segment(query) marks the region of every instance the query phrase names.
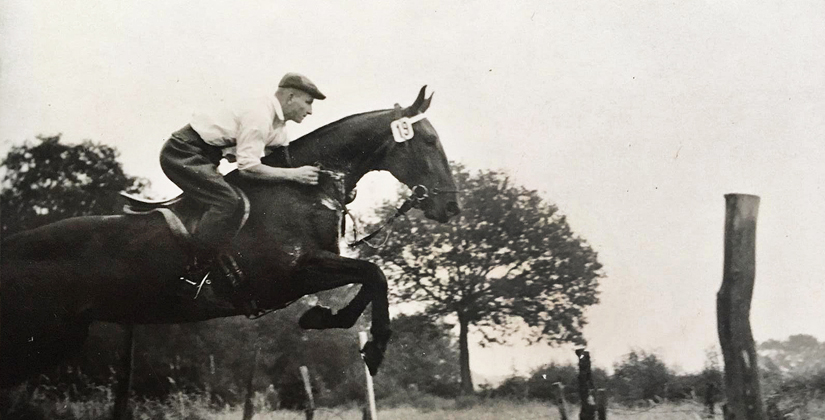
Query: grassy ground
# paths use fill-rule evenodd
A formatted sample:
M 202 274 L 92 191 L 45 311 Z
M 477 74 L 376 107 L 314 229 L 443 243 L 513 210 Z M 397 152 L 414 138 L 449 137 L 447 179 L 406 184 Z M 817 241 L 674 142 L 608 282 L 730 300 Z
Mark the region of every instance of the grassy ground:
M 440 409 L 431 411 L 408 407 L 401 407 L 378 410 L 379 420 L 404 420 L 408 419 L 427 420 L 497 420 L 504 419 L 537 420 L 541 419 L 556 420 L 561 418 L 557 407 L 550 405 L 533 402 L 518 403 L 505 401 L 483 402 L 475 407 L 460 409 L 454 408 Z M 608 419 L 631 420 L 693 420 L 705 417 L 700 406 L 684 404 L 680 405 L 665 405 L 645 410 L 613 409 L 608 412 Z M 361 411 L 353 409 L 347 410 L 324 410 L 316 411 L 315 420 L 362 420 Z M 297 420 L 305 418 L 303 413 L 293 412 L 274 412 L 270 413 L 258 413 L 253 420 Z M 240 412 L 228 412 L 214 419 L 219 420 L 241 419 Z M 569 419 L 578 419 L 578 407 L 569 407 L 568 414 Z M 716 419 L 722 419 L 719 414 Z
M 487 420 L 510 419 L 528 420 L 549 419 L 554 420 L 561 419 L 558 407 L 550 404 L 532 401 L 486 400 L 471 398 L 456 401 L 427 396 L 407 403 L 400 402 L 394 407 L 379 404 L 378 419 L 383 420 L 405 420 L 409 419 L 432 420 Z M 211 408 L 202 397 L 180 394 L 162 402 L 154 401 L 132 401 L 134 420 L 241 420 L 243 415 L 242 407 L 226 407 L 222 409 Z M 111 418 L 112 396 L 107 392 L 101 392 L 97 397 L 82 401 L 73 401 L 66 399 L 40 398 L 36 393 L 28 405 L 30 409 L 12 416 L 4 416 L 3 420 L 30 419 L 94 420 Z M 629 408 L 616 405 L 609 408 L 607 417 L 612 420 L 696 420 L 708 418 L 700 404 L 690 402 L 678 404 L 661 404 L 644 408 Z M 315 413 L 314 420 L 362 420 L 362 411 L 357 407 L 344 408 L 319 408 Z M 283 410 L 272 411 L 258 407 L 253 420 L 304 420 L 304 412 Z M 816 402 L 794 412 L 794 419 L 825 419 L 825 402 Z M 578 406 L 568 406 L 568 419 L 578 419 Z M 715 418 L 721 420 L 721 414 L 717 411 Z

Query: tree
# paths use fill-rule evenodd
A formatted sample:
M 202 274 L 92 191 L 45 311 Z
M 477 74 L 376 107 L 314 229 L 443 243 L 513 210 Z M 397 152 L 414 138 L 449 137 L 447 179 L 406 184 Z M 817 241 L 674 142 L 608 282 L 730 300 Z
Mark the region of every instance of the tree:
M 656 354 L 633 350 L 625 356 L 622 361 L 614 365 L 614 372 L 611 379 L 613 384 L 612 388 L 619 399 L 629 402 L 643 400 L 655 400 L 667 397 L 668 385 L 674 380 L 674 375 Z
M 560 383 L 564 385 L 564 390 L 565 400 L 575 404 L 579 404 L 578 381 L 579 370 L 578 365 L 570 364 L 560 364 L 552 363 L 535 369 L 527 380 L 528 394 L 530 398 L 552 401 L 556 401 L 556 382 Z M 608 382 L 609 376 L 605 370 L 597 367 L 593 367 L 592 372 L 593 380 L 596 388 L 604 388 Z
M 61 135 L 51 136 L 38 136 L 38 142 L 28 142 L 12 148 L 0 163 L 3 169 L 2 190 L 0 194 L 0 237 L 54 222 L 68 217 L 98 214 L 109 214 L 117 212 L 118 192 L 139 193 L 150 184 L 147 180 L 126 175 L 117 159 L 119 153 L 112 147 L 87 141 L 76 145 L 60 144 Z M 110 351 L 97 354 L 96 367 L 106 363 L 114 363 L 114 352 L 120 345 L 121 327 L 109 325 L 97 325 L 91 329 L 89 342 Z M 52 379 L 58 382 L 77 381 L 84 382 L 90 377 L 66 365 L 52 371 Z M 99 376 L 111 376 L 104 370 L 84 370 L 92 374 L 92 380 Z M 65 370 L 76 373 L 69 378 L 60 371 Z
M 456 395 L 459 381 L 459 374 L 457 366 L 458 352 L 451 341 L 450 332 L 452 325 L 433 322 L 424 314 L 400 315 L 392 320 L 393 335 L 389 343 L 386 355 L 387 364 L 383 368 L 382 374 L 376 378 L 376 389 L 382 392 L 386 390 L 408 390 L 412 389 L 443 397 L 452 397 Z
M 37 143 L 28 142 L 12 148 L 0 164 L 5 169 L 0 196 L 0 230 L 3 236 L 19 231 L 29 229 L 73 216 L 115 213 L 119 191 L 138 193 L 148 186 L 147 180 L 126 175 L 117 159 L 119 153 L 112 147 L 87 141 L 76 145 L 60 144 L 60 135 L 39 138 Z
M 776 403 L 778 397 L 783 400 L 781 404 L 785 407 L 806 404 L 808 400 L 819 397 L 825 390 L 825 342 L 821 342 L 815 337 L 804 334 L 790 335 L 786 340 L 769 340 L 758 345 L 757 349 L 761 371 L 761 383 L 766 395 Z
M 574 234 L 556 206 L 548 203 L 535 191 L 513 185 L 503 172 L 488 171 L 471 174 L 461 165 L 453 164 L 454 176 L 462 198 L 462 213 L 450 224 L 435 224 L 415 213 L 395 222 L 394 230 L 383 249 L 365 252 L 384 268 L 393 285 L 392 296 L 395 302 L 419 301 L 426 305 L 425 313 L 435 318 L 454 315 L 458 319 L 461 386 L 462 393 L 471 393 L 473 388 L 469 365 L 468 333 L 471 325 L 483 334 L 481 344 L 505 342 L 512 333 L 523 329 L 527 342 L 533 343 L 543 340 L 551 344 L 570 342 L 584 343 L 581 330 L 585 322 L 583 309 L 598 302 L 596 288 L 602 275 L 597 256 L 584 239 Z M 378 211 L 379 218 L 386 220 L 396 209 L 388 203 Z
M 803 334 L 789 336 L 786 341 L 769 340 L 758 345 L 758 352 L 767 370 L 775 370 L 786 376 L 798 376 L 820 372 L 825 370 L 825 342 L 820 343 L 816 337 Z

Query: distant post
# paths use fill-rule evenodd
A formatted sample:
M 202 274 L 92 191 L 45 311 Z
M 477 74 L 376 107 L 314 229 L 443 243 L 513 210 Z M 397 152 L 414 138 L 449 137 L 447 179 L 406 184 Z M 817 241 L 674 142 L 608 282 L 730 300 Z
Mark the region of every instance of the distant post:
M 304 385 L 305 391 L 308 399 L 307 406 L 305 410 L 307 420 L 313 420 L 315 407 L 314 400 L 312 392 L 310 379 L 308 369 L 306 366 L 300 366 L 299 370 L 301 374 Z
M 762 402 L 756 353 L 749 318 L 755 275 L 755 243 L 758 208 L 760 200 L 758 196 L 739 194 L 725 194 L 726 204 L 723 281 L 717 295 L 717 328 L 725 365 L 725 391 L 727 395 L 727 410 L 737 419 L 766 420 L 765 410 Z
M 603 387 L 596 390 L 596 404 L 597 408 L 598 420 L 606 420 L 607 416 L 607 398 L 606 391 Z
M 578 390 L 581 403 L 580 420 L 596 420 L 596 415 L 595 402 L 592 394 L 593 384 L 591 368 L 590 352 L 583 348 L 575 350 L 578 360 L 579 369 L 578 382 Z
M 254 413 L 253 399 L 254 391 L 253 381 L 257 368 L 260 348 L 256 348 L 253 365 L 249 373 L 247 385 L 247 389 L 244 407 L 243 412 L 243 420 L 252 420 Z
M 708 382 L 705 391 L 705 395 L 704 400 L 705 404 L 708 414 L 711 418 L 715 415 L 715 406 L 716 392 L 717 392 L 715 384 L 712 382 Z
M 117 373 L 117 377 L 113 415 L 114 420 L 126 420 L 132 418 L 132 414 L 129 405 L 129 400 L 132 383 L 132 378 L 134 366 L 134 324 L 129 324 L 125 326 L 125 334 L 123 338 L 124 353 L 120 359 L 120 366 Z
M 560 415 L 560 420 L 568 420 L 567 410 L 567 406 L 564 394 L 564 386 L 561 382 L 557 382 L 553 384 L 555 385 L 557 404 Z
M 367 395 L 368 403 L 368 412 L 370 420 L 377 420 L 376 406 L 375 399 L 373 383 L 372 377 L 369 371 L 369 369 L 366 365 L 364 365 L 366 376 Z M 362 330 L 359 334 L 360 349 L 363 349 L 366 344 L 368 340 L 367 333 Z

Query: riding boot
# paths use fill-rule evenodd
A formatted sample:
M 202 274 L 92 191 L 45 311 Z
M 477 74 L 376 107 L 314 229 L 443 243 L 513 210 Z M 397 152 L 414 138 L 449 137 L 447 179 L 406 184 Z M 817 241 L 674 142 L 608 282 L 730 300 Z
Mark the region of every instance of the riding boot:
M 254 295 L 242 267 L 241 255 L 233 251 L 226 250 L 216 252 L 212 265 L 212 270 L 215 276 L 221 277 L 221 283 L 226 299 L 243 312 L 247 317 L 258 316 L 261 312 L 257 305 Z

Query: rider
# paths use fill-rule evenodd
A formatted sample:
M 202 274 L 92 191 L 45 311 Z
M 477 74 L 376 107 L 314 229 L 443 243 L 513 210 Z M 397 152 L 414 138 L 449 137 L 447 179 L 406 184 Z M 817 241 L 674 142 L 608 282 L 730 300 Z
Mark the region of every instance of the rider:
M 259 98 L 234 109 L 227 109 L 211 114 L 195 114 L 189 124 L 171 135 L 162 148 L 160 156 L 161 167 L 167 177 L 190 197 L 207 206 L 206 210 L 193 233 L 196 254 L 209 261 L 228 250 L 229 244 L 237 226 L 233 225 L 232 218 L 242 199 L 226 181 L 217 169 L 222 158 L 236 162 L 240 176 L 277 182 L 290 181 L 313 185 L 318 183 L 319 168 L 308 166 L 296 168 L 277 168 L 261 164 L 261 157 L 272 149 L 286 145 L 289 141 L 285 128 L 286 121 L 300 122 L 312 112 L 313 100 L 325 100 L 325 95 L 305 76 L 295 73 L 287 73 L 281 80 L 274 95 Z

